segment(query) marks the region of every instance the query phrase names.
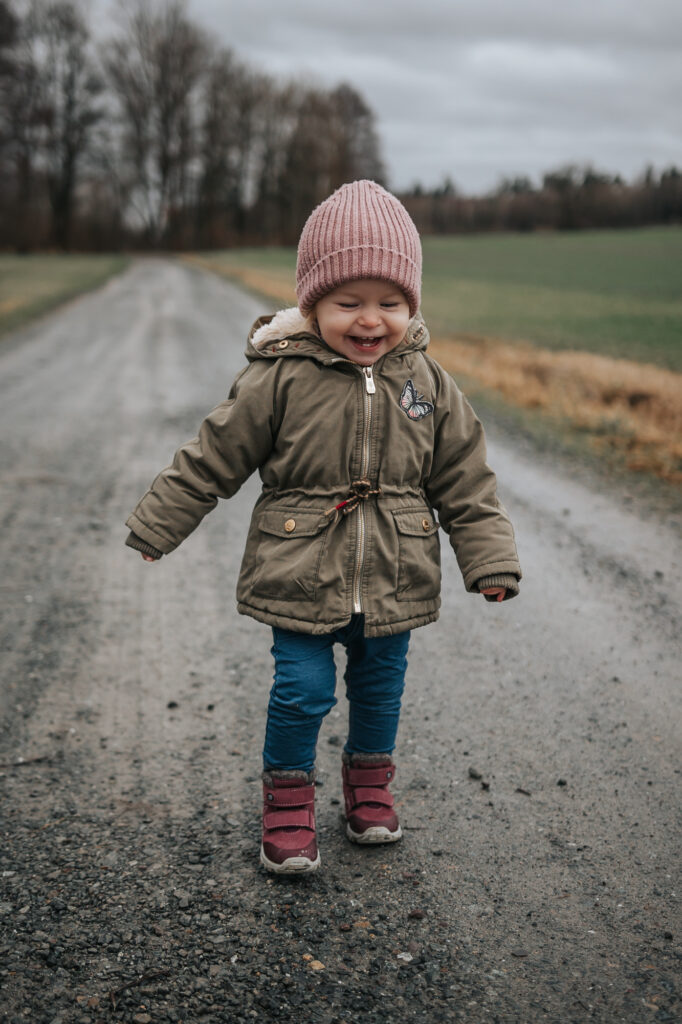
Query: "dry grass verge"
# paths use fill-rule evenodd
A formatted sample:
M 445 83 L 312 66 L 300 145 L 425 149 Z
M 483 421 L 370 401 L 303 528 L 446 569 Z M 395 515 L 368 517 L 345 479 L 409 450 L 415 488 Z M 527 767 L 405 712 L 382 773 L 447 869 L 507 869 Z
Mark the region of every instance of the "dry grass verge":
M 621 453 L 630 469 L 651 472 L 671 482 L 682 482 L 682 374 L 651 365 L 574 350 L 558 351 L 539 348 L 524 342 L 508 343 L 491 338 L 464 334 L 449 338 L 432 338 L 429 350 L 452 375 L 462 375 L 498 393 L 514 405 L 543 412 L 586 433 L 597 447 Z M 287 305 L 295 302 L 290 270 L 284 267 L 282 274 L 245 267 L 229 267 L 207 258 L 192 256 L 187 261 L 242 283 L 246 287 Z
M 129 260 L 125 256 L 113 254 L 96 255 L 60 254 L 36 254 L 19 256 L 2 253 L 0 257 L 0 334 L 14 330 L 70 300 L 101 285 L 113 275 L 121 272 L 128 264 Z
M 291 284 L 291 274 L 288 269 L 282 272 L 281 278 L 272 271 L 262 271 L 247 267 L 236 267 L 232 265 L 227 266 L 218 260 L 192 254 L 182 257 L 186 262 L 217 274 L 229 280 L 237 281 L 249 289 L 283 304 L 289 306 L 296 304 L 295 292 Z
M 492 339 L 465 335 L 449 339 L 432 339 L 429 350 L 450 373 L 464 375 L 502 394 L 508 401 L 525 408 L 540 409 L 589 433 L 598 447 L 609 447 L 623 453 L 629 468 L 650 471 L 671 482 L 682 482 L 682 375 L 655 366 L 578 351 L 551 351 L 520 343 L 511 344 Z

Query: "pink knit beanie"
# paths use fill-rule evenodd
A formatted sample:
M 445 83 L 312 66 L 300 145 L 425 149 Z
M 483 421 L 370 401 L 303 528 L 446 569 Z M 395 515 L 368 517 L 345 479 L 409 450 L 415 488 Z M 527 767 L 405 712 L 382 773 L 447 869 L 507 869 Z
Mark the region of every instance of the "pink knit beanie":
M 304 227 L 298 245 L 296 291 L 299 307 L 304 314 L 308 314 L 320 298 L 343 283 L 359 279 L 379 279 L 395 283 L 406 295 L 411 317 L 417 312 L 420 302 L 421 274 L 421 246 L 418 232 L 408 213 L 398 199 L 373 181 L 359 180 L 342 186 L 312 211 Z

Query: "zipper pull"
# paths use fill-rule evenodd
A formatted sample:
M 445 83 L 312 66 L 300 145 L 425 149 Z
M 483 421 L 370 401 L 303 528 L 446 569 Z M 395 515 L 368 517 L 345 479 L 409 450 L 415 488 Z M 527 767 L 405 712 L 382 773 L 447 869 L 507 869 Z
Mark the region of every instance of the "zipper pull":
M 363 368 L 363 373 L 365 378 L 366 394 L 375 394 L 376 389 L 371 365 Z

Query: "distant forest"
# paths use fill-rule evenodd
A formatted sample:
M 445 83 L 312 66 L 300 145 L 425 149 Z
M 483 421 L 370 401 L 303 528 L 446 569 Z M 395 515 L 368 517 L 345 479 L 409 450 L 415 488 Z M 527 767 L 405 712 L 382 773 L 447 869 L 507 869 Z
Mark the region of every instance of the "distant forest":
M 0 248 L 17 250 L 207 249 L 252 244 L 294 244 L 309 210 L 343 182 L 368 177 L 388 185 L 375 117 L 359 90 L 347 83 L 328 90 L 299 81 L 283 82 L 242 62 L 233 51 L 219 47 L 189 16 L 184 0 L 133 0 L 118 8 L 116 26 L 108 40 L 94 41 L 85 5 L 77 0 L 0 0 Z M 493 193 L 477 197 L 461 196 L 450 180 L 431 190 L 418 185 L 401 196 L 422 232 L 428 233 L 613 227 L 682 221 L 682 173 L 673 167 L 659 173 L 649 168 L 632 184 L 593 169 L 568 166 L 546 174 L 537 188 L 526 178 L 505 179 Z

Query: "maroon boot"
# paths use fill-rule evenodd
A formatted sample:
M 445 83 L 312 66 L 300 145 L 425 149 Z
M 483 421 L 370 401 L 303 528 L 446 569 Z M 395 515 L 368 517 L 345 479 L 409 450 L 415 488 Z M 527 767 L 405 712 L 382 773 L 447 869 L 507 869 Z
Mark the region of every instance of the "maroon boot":
M 261 862 L 267 870 L 278 873 L 302 873 L 316 870 L 321 865 L 316 841 L 314 803 L 315 793 L 314 772 L 294 771 L 263 771 L 263 830 L 260 857 Z
M 342 770 L 346 820 L 346 834 L 351 841 L 362 844 L 373 844 L 395 842 L 401 838 L 402 832 L 398 819 L 393 807 L 393 796 L 387 789 L 395 774 L 395 766 L 389 754 L 348 754 L 344 751 Z

